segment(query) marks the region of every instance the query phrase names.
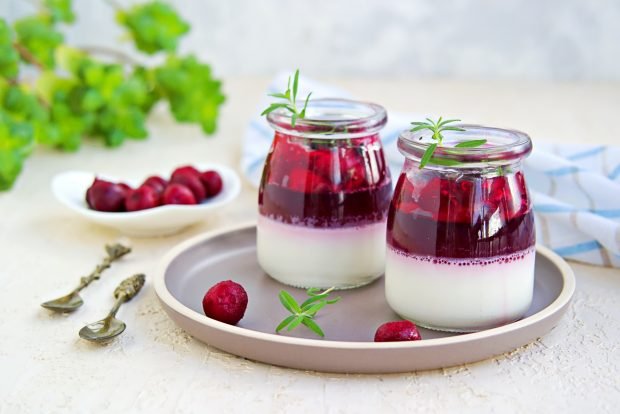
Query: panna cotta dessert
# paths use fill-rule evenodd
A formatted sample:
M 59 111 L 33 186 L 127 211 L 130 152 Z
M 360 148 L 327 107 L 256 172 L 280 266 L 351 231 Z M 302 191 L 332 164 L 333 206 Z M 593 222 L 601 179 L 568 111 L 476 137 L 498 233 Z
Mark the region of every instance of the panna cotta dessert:
M 407 158 L 397 183 L 388 218 L 386 272 L 386 297 L 389 304 L 399 315 L 431 329 L 468 332 L 499 326 L 520 319 L 530 307 L 533 295 L 535 255 L 535 228 L 530 199 L 520 162 L 531 150 L 531 142 L 528 136 L 520 132 L 475 126 L 463 125 L 464 131 L 446 131 L 442 147 L 437 147 L 434 156 L 435 162 L 420 168 L 420 160 L 430 143 L 427 131 L 404 132 L 399 139 L 399 149 Z M 475 148 L 457 147 L 457 143 L 478 138 L 483 144 Z
M 392 192 L 391 180 L 378 133 L 386 121 L 386 111 L 378 105 L 339 99 L 316 99 L 308 104 L 306 117 L 298 120 L 292 128 L 290 115 L 284 111 L 274 111 L 268 115 L 268 122 L 276 130 L 274 140 L 266 161 L 259 191 L 259 217 L 257 225 L 257 252 L 259 264 L 268 275 L 285 284 L 305 288 L 350 288 L 367 284 L 383 274 L 385 265 L 386 220 Z

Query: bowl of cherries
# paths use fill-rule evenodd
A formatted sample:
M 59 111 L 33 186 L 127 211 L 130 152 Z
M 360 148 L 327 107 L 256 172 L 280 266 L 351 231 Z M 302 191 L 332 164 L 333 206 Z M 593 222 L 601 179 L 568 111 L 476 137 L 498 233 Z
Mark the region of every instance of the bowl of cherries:
M 239 194 L 241 185 L 238 175 L 230 168 L 220 164 L 181 165 L 172 171 L 164 174 L 153 174 L 141 179 L 122 179 L 103 174 L 81 171 L 69 171 L 58 174 L 52 179 L 52 189 L 55 196 L 61 203 L 93 222 L 115 228 L 128 235 L 135 236 L 161 236 L 176 233 L 191 225 L 208 218 L 212 211 L 231 201 Z

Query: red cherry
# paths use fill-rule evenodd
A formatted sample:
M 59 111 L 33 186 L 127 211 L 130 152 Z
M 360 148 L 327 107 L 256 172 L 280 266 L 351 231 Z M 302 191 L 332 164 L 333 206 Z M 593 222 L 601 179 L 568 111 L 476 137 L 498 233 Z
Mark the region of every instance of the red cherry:
M 86 193 L 86 202 L 90 208 L 98 211 L 111 212 L 119 212 L 124 210 L 124 202 L 127 193 L 131 188 L 125 184 L 118 184 L 96 178 L 95 178 L 92 185 L 88 189 Z
M 290 190 L 307 193 L 318 193 L 327 192 L 331 190 L 330 182 L 322 176 L 316 174 L 312 171 L 297 168 L 292 171 L 288 178 L 287 186 Z
M 121 182 L 116 184 L 119 185 L 127 194 L 127 192 L 132 190 L 132 187 L 125 183 Z
M 175 176 L 182 175 L 188 175 L 196 177 L 199 177 L 200 173 L 201 172 L 194 167 L 190 165 L 187 165 L 176 168 L 171 175 L 171 181 Z
M 288 138 L 280 135 L 276 135 L 272 151 L 268 160 L 268 170 L 265 171 L 269 183 L 280 185 L 284 185 L 284 181 L 286 177 L 293 169 L 298 168 L 306 169 L 308 165 L 309 155 L 307 151 L 299 144 L 288 142 Z
M 441 179 L 437 177 L 431 177 L 423 186 L 420 190 L 417 200 L 420 209 L 433 214 L 437 214 L 440 205 L 441 189 Z
M 206 197 L 213 197 L 220 193 L 223 186 L 223 182 L 221 177 L 219 173 L 215 171 L 210 170 L 200 173 L 200 180 L 206 192 Z
M 307 167 L 306 161 L 309 156 L 308 152 L 301 144 L 294 142 L 290 142 L 287 138 L 282 138 L 279 143 L 274 149 L 274 155 L 280 159 L 284 161 L 291 167 Z
M 455 186 L 453 181 L 446 179 L 440 179 L 440 197 L 446 199 L 451 196 Z
M 394 191 L 395 196 L 393 200 L 394 206 L 397 209 L 405 213 L 411 213 L 419 209 L 419 207 L 413 198 L 413 194 L 414 188 L 412 183 L 407 179 L 406 174 L 402 174 L 399 178 L 396 187 Z
M 147 185 L 143 185 L 137 189 L 129 191 L 125 200 L 125 207 L 127 211 L 137 211 L 157 207 L 160 203 L 160 196 L 154 188 Z
M 288 172 L 287 165 L 283 162 L 279 160 L 275 159 L 268 159 L 265 167 L 263 173 L 264 175 L 263 180 L 270 184 L 283 185 L 283 181 L 286 176 Z
M 170 183 L 180 184 L 190 189 L 198 203 L 205 199 L 207 194 L 203 185 L 200 179 L 200 175 L 196 176 L 190 175 L 190 173 L 180 173 L 171 177 Z
M 399 321 L 387 322 L 378 327 L 375 334 L 374 341 L 378 342 L 411 341 L 420 340 L 422 339 L 417 327 L 413 322 L 406 320 Z
M 323 150 L 315 150 L 310 153 L 310 167 L 316 174 L 321 175 L 327 178 L 331 178 L 332 172 L 332 167 L 333 163 L 332 161 L 335 156 L 331 151 L 322 149 Z
M 166 180 L 159 176 L 150 176 L 143 182 L 142 186 L 148 186 L 152 188 L 160 195 L 162 194 L 166 187 L 168 183 Z
M 202 302 L 203 308 L 205 315 L 218 321 L 233 325 L 237 324 L 244 317 L 248 302 L 248 297 L 244 288 L 239 284 L 231 280 L 227 280 L 218 283 L 209 289 L 205 295 Z
M 362 189 L 368 186 L 367 176 L 367 172 L 364 166 L 360 164 L 348 170 L 344 177 L 344 187 L 345 191 L 353 191 Z
M 497 176 L 499 177 L 488 178 L 483 181 L 483 185 L 484 197 L 495 205 L 499 205 L 506 197 L 505 191 L 506 183 L 506 178 L 503 176 Z
M 165 188 L 162 198 L 163 204 L 171 204 L 190 205 L 197 204 L 196 199 L 191 190 L 184 185 L 175 183 L 171 183 Z
M 457 182 L 458 186 L 458 190 L 460 194 L 465 195 L 465 198 L 468 198 L 474 186 L 473 182 L 465 179 L 464 179 Z
M 355 148 L 348 148 L 345 149 L 341 158 L 341 173 L 345 191 L 354 191 L 366 187 L 368 184 L 367 176 L 368 174 L 363 155 Z
M 306 191 L 306 185 L 308 177 L 309 171 L 302 169 L 295 169 L 289 174 L 288 178 L 287 187 L 293 191 L 304 192 Z
M 441 190 L 442 194 L 441 207 L 437 218 L 441 221 L 461 223 L 470 223 L 472 220 L 472 214 L 471 212 L 474 202 L 472 198 L 474 185 L 472 181 L 465 179 L 460 179 L 456 181 L 452 180 L 441 180 L 448 192 L 444 193 L 444 189 Z

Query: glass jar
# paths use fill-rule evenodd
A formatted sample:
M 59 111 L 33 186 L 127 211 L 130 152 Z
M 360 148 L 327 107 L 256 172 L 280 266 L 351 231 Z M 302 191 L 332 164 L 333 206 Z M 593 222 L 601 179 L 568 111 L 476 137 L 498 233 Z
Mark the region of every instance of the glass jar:
M 385 287 L 387 300 L 392 309 L 401 316 L 431 329 L 462 332 L 478 331 L 512 322 L 522 317 L 530 306 L 533 294 L 535 255 L 535 233 L 533 213 L 521 162 L 532 150 L 531 140 L 526 134 L 516 131 L 472 125 L 461 125 L 465 132 L 445 131 L 442 146 L 436 149 L 433 162 L 420 169 L 420 160 L 431 141 L 431 131 L 405 132 L 399 137 L 398 146 L 406 160 L 396 186 L 388 217 Z M 474 148 L 454 148 L 459 141 L 486 138 L 486 145 Z
M 367 284 L 382 275 L 384 270 L 386 223 L 392 188 L 390 176 L 379 137 L 379 131 L 387 121 L 386 111 L 379 105 L 340 99 L 315 99 L 308 104 L 305 118 L 297 120 L 295 127 L 291 126 L 291 114 L 281 109 L 270 113 L 266 119 L 275 130 L 275 136 L 266 161 L 259 190 L 259 217 L 257 227 L 257 251 L 259 264 L 266 273 L 282 283 L 298 287 L 337 288 L 350 288 Z

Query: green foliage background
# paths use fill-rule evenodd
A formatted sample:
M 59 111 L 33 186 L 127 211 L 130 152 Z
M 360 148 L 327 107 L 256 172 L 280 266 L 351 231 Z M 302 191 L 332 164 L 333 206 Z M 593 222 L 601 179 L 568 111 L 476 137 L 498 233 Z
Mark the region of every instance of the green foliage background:
M 21 172 L 25 160 L 37 144 L 49 146 L 65 151 L 77 151 L 84 137 L 100 138 L 107 146 L 118 147 L 127 139 L 145 139 L 148 134 L 145 124 L 148 114 L 158 101 L 166 100 L 176 121 L 200 124 L 206 134 L 212 134 L 216 129 L 219 109 L 225 98 L 221 88 L 221 82 L 213 77 L 210 66 L 191 55 L 181 56 L 176 53 L 180 38 L 189 32 L 190 27 L 169 4 L 158 0 L 116 10 L 116 20 L 127 32 L 138 50 L 149 55 L 160 53 L 168 55 L 163 64 L 151 68 L 125 62 L 111 63 L 98 60 L 84 51 L 65 44 L 59 26 L 76 22 L 71 0 L 42 0 L 38 12 L 9 24 L 5 19 L 0 18 L 0 191 L 10 189 Z M 20 70 L 27 66 L 36 68 L 37 76 L 35 82 L 26 82 L 20 78 Z

